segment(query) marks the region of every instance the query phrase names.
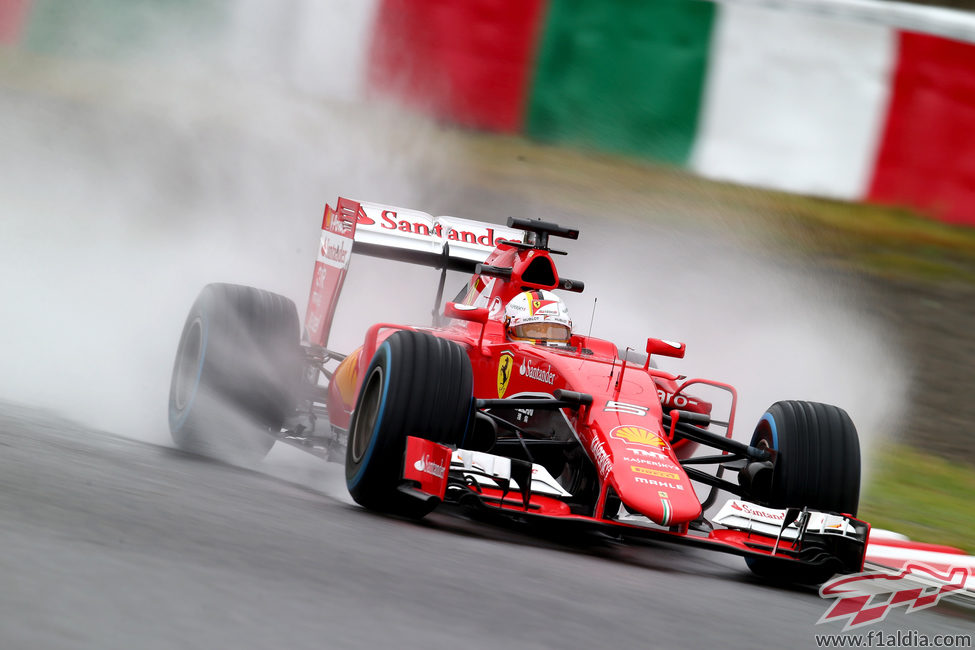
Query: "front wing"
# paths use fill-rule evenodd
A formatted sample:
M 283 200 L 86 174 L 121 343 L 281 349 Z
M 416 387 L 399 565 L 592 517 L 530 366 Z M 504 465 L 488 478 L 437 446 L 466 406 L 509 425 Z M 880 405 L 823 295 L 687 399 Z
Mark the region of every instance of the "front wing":
M 703 518 L 690 526 L 663 527 L 636 513 L 627 511 L 624 505 L 600 518 L 574 512 L 566 500 L 570 496 L 542 466 L 486 453 L 452 449 L 410 436 L 406 451 L 402 490 L 422 499 L 436 499 L 444 503 L 476 508 L 514 519 L 551 519 L 583 529 L 596 529 L 623 538 L 644 538 L 689 545 L 752 558 L 773 558 L 784 563 L 797 563 L 807 566 L 832 566 L 838 574 L 862 571 L 869 530 L 867 523 L 848 515 L 795 509 L 778 510 L 735 499 L 729 500 L 710 521 Z

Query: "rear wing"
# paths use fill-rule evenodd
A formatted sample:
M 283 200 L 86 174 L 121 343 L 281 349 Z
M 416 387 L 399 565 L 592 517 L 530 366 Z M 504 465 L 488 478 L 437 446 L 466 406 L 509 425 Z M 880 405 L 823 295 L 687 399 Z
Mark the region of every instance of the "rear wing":
M 334 210 L 326 204 L 322 227 L 321 243 L 315 267 L 305 320 L 305 330 L 310 343 L 324 347 L 327 342 L 338 300 L 353 253 L 385 258 L 443 269 L 474 273 L 477 264 L 484 262 L 500 241 L 522 241 L 524 233 L 520 230 L 456 217 L 442 216 L 436 217 L 420 211 L 343 198 L 339 198 Z

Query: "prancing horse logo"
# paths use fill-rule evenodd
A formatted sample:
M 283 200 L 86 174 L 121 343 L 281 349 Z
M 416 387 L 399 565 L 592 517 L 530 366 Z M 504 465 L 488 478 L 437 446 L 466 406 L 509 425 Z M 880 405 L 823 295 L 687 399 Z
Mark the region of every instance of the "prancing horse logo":
M 508 386 L 511 375 L 511 371 L 513 366 L 513 354 L 509 351 L 505 351 L 500 354 L 499 361 L 497 379 L 498 397 L 502 398 Z

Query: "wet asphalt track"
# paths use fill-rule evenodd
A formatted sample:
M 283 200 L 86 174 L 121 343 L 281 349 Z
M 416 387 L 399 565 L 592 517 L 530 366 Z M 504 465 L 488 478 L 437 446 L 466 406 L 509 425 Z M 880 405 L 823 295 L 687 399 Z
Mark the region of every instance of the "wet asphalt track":
M 418 525 L 376 516 L 351 505 L 341 489 L 341 467 L 277 451 L 259 472 L 207 462 L 170 449 L 89 430 L 32 409 L 0 404 L 0 648 L 482 648 L 580 648 L 815 647 L 815 633 L 839 632 L 839 625 L 815 625 L 826 605 L 814 592 L 776 589 L 753 582 L 738 558 L 664 546 L 570 548 L 442 515 Z M 972 633 L 971 621 L 950 612 L 892 613 L 881 629 L 947 634 Z

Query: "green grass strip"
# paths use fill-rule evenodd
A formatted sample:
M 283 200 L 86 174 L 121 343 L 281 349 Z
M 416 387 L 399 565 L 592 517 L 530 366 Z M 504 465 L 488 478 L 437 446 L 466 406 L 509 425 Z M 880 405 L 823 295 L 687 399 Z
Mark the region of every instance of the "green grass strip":
M 860 517 L 878 528 L 888 529 L 908 535 L 912 540 L 954 546 L 975 554 L 975 509 L 972 505 L 972 498 L 975 493 L 975 467 L 948 461 L 902 444 L 893 444 L 874 453 L 875 465 L 861 500 Z

